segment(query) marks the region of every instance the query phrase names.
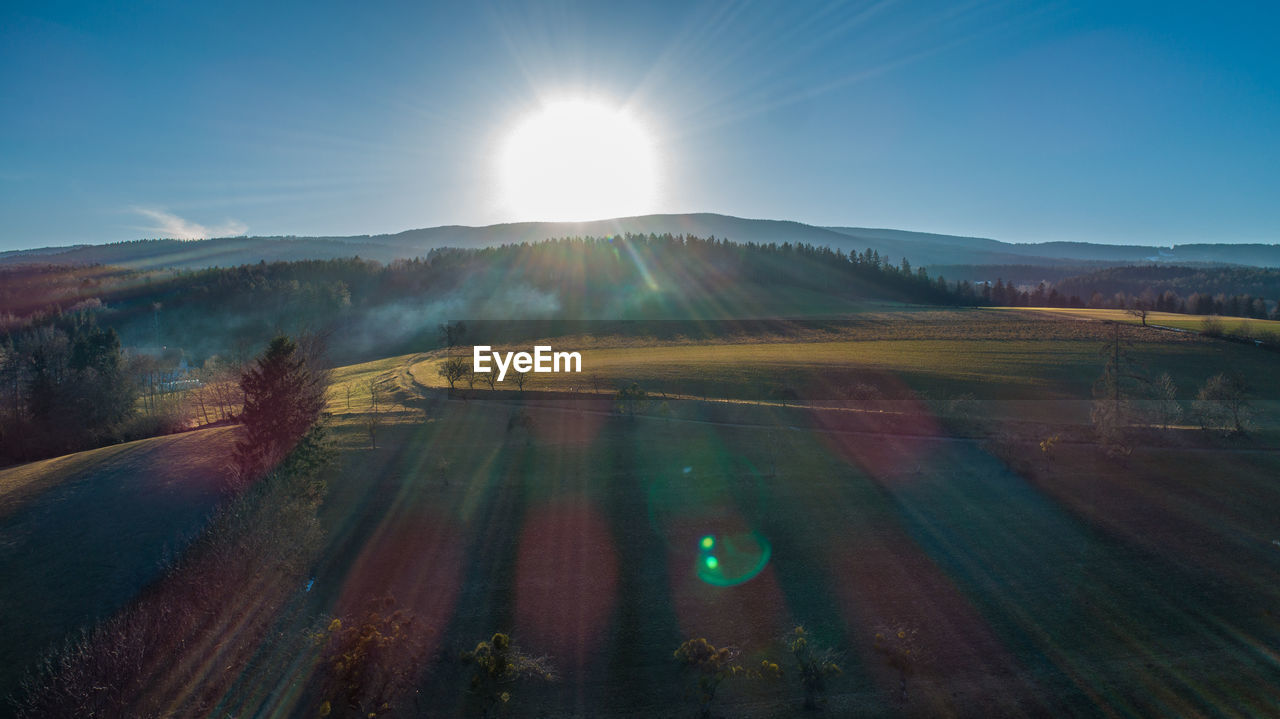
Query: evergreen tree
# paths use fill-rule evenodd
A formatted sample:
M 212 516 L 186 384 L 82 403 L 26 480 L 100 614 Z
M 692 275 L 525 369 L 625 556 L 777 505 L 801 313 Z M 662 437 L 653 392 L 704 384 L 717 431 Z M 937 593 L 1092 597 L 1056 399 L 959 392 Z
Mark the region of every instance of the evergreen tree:
M 235 456 L 236 479 L 241 485 L 251 482 L 275 466 L 319 419 L 325 404 L 326 375 L 308 361 L 295 342 L 282 334 L 271 341 L 267 349 L 241 377 L 240 386 L 244 394 L 242 418 L 244 426 L 243 438 L 236 443 Z

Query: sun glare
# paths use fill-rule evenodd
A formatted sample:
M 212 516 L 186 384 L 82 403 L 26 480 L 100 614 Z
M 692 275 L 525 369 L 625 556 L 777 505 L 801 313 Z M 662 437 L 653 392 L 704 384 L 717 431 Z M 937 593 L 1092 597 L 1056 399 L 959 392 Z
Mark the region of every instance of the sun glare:
M 504 205 L 521 220 L 575 221 L 641 214 L 652 211 L 658 184 L 654 145 L 646 129 L 625 111 L 586 101 L 567 101 L 547 105 L 520 121 L 507 138 L 502 149 L 500 173 Z

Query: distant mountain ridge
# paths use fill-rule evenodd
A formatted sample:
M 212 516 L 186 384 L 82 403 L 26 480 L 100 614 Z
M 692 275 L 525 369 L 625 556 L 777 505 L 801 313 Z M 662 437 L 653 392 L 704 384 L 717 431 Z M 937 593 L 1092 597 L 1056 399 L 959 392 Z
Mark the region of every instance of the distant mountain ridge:
M 178 268 L 189 269 L 280 261 L 350 257 L 354 255 L 383 262 L 424 256 L 432 250 L 445 247 L 471 248 L 539 241 L 553 237 L 664 233 L 720 237 L 743 243 L 805 243 L 848 251 L 872 249 L 896 263 L 905 257 L 915 266 L 958 265 L 1035 265 L 1051 267 L 1084 262 L 1117 265 L 1148 263 L 1216 263 L 1280 268 L 1280 244 L 1193 244 L 1172 246 L 1110 245 L 1081 242 L 1012 243 L 992 239 L 878 228 L 822 227 L 792 221 L 742 218 L 711 213 L 649 215 L 584 222 L 519 222 L 477 227 L 454 225 L 409 230 L 393 234 L 315 237 L 241 237 L 200 240 L 149 240 L 0 252 L 0 263 L 110 264 L 135 269 Z

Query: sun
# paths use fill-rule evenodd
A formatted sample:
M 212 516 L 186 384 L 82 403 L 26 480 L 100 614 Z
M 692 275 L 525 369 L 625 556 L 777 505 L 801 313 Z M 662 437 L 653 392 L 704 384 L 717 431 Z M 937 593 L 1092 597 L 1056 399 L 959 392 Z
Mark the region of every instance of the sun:
M 501 149 L 499 172 L 503 204 L 521 220 L 576 221 L 651 213 L 658 189 L 657 161 L 654 143 L 647 129 L 626 111 L 595 102 L 578 100 L 549 103 L 521 120 L 508 135 Z

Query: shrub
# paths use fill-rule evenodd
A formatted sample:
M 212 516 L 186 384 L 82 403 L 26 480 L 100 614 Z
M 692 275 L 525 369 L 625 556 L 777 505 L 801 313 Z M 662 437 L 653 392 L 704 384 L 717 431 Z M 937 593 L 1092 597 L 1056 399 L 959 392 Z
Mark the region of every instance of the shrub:
M 906 702 L 908 697 L 907 683 L 924 659 L 921 648 L 917 640 L 917 629 L 904 625 L 887 625 L 882 627 L 874 634 L 875 649 L 882 657 L 886 665 L 898 674 L 900 685 L 900 701 Z
M 778 664 L 764 660 L 758 669 L 748 669 L 735 663 L 740 651 L 734 647 L 714 647 L 704 637 L 687 640 L 677 648 L 672 656 L 684 666 L 696 672 L 697 681 L 696 685 L 700 716 L 706 718 L 711 716 L 711 704 L 721 683 L 726 679 L 735 678 L 771 679 L 781 677 L 782 671 Z
M 396 608 L 394 599 L 388 597 L 369 602 L 362 613 L 345 621 L 334 617 L 325 629 L 316 635 L 316 641 L 323 646 L 316 676 L 321 685 L 320 716 L 376 717 L 392 710 L 398 697 L 413 687 L 414 677 L 425 653 L 420 639 L 429 631 L 416 625 L 413 617 Z
M 837 662 L 838 657 L 833 650 L 826 648 L 819 648 L 803 626 L 798 626 L 784 638 L 795 662 L 804 694 L 804 707 L 811 710 L 820 708 L 826 704 L 826 690 L 827 678 L 841 674 L 842 670 Z
M 470 683 L 470 691 L 479 702 L 482 716 L 487 717 L 505 712 L 511 703 L 513 684 L 519 680 L 530 678 L 553 682 L 558 677 L 548 657 L 534 657 L 524 653 L 512 643 L 511 638 L 506 633 L 495 633 L 488 641 L 480 641 L 474 649 L 461 655 L 463 664 L 475 666 Z
M 648 393 L 639 387 L 638 383 L 633 382 L 628 386 L 619 389 L 615 396 L 615 403 L 619 412 L 628 416 L 633 416 L 638 412 L 643 410 L 648 403 Z

